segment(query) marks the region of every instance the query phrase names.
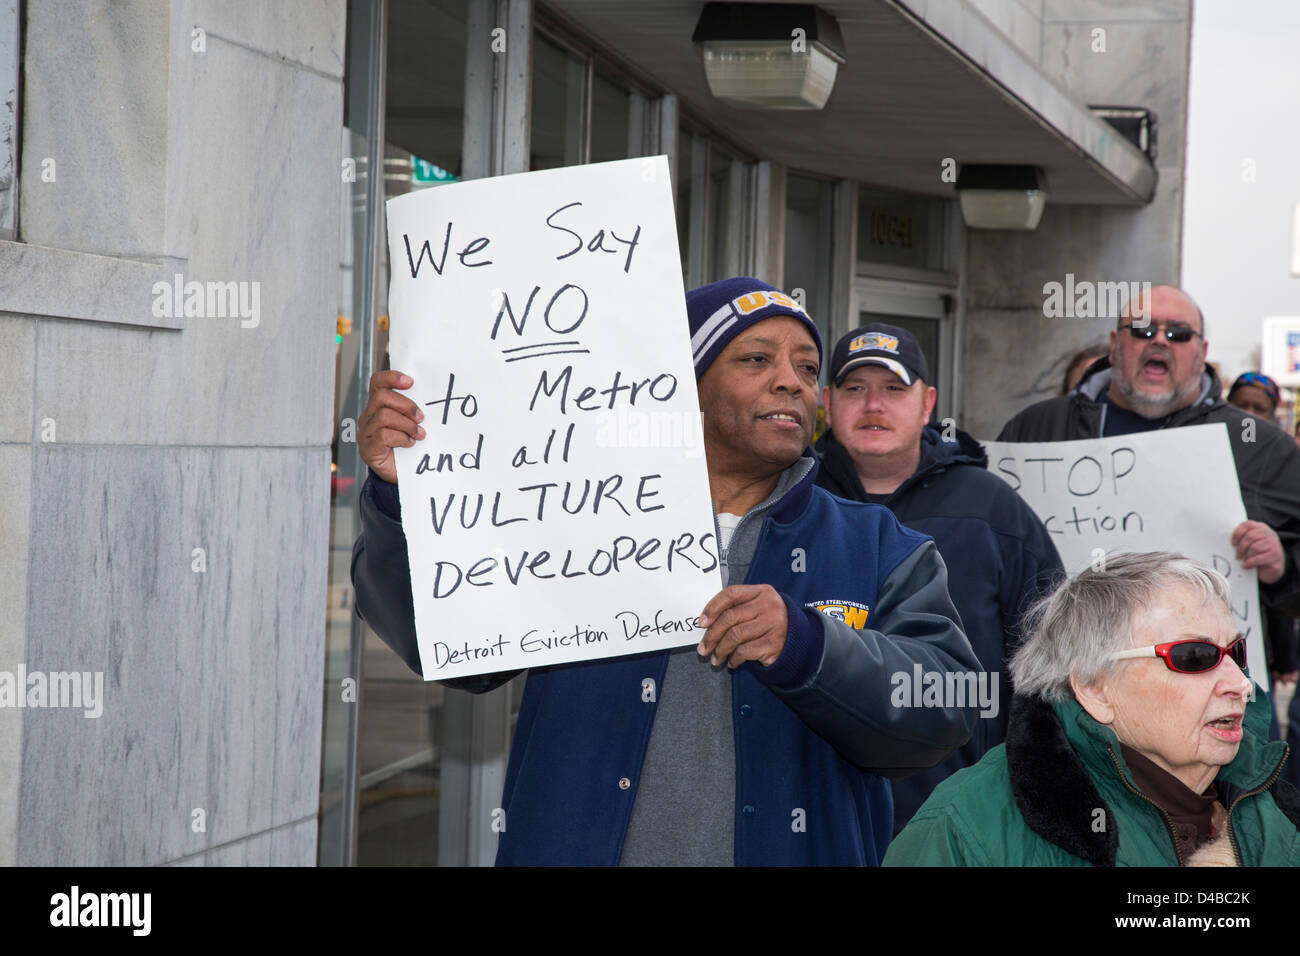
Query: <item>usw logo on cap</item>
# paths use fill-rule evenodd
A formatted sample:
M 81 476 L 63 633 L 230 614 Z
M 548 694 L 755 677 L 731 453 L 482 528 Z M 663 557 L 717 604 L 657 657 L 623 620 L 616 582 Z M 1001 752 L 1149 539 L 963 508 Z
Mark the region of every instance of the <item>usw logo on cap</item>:
M 872 332 L 854 339 L 849 346 L 850 353 L 866 349 L 884 350 L 897 354 L 899 341 L 897 337 L 878 332 Z

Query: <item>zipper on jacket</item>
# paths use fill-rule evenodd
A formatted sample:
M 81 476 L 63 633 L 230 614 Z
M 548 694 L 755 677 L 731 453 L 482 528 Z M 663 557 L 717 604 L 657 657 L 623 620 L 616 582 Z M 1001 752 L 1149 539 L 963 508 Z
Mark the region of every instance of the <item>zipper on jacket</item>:
M 1256 795 L 1270 788 L 1280 775 L 1283 767 L 1289 755 L 1289 744 L 1282 759 L 1265 783 L 1256 789 L 1239 795 L 1227 810 L 1226 827 L 1230 842 L 1234 852 L 1238 865 L 1244 866 L 1245 864 L 1232 827 L 1232 813 L 1240 802 L 1248 797 Z
M 1108 745 L 1108 753 L 1111 757 L 1120 780 L 1128 790 L 1157 809 L 1164 821 L 1174 846 L 1176 857 L 1181 868 L 1186 865 L 1177 839 L 1172 818 L 1164 809 L 1128 782 L 1110 745 Z

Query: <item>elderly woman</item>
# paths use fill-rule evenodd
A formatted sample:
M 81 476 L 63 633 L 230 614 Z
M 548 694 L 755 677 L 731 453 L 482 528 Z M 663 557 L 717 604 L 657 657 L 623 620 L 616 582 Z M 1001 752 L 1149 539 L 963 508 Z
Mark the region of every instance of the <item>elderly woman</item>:
M 1300 793 L 1278 778 L 1287 754 L 1286 744 L 1266 741 L 1267 698 L 1252 698 L 1246 668 L 1245 641 L 1230 616 L 1228 583 L 1217 572 L 1179 555 L 1162 552 L 1108 557 L 1105 570 L 1086 570 L 1039 603 L 1028 616 L 1028 637 L 1010 664 L 1015 688 L 1006 743 L 940 785 L 890 847 L 883 865 L 1168 865 L 1300 865 Z

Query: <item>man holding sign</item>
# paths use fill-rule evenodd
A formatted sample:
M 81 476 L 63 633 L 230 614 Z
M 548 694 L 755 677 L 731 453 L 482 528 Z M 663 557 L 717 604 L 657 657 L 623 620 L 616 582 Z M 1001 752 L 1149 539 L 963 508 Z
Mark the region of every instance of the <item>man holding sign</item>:
M 971 708 L 935 705 L 900 709 L 890 704 L 892 674 L 968 672 L 979 668 L 948 594 L 946 569 L 931 539 L 903 528 L 885 508 L 839 500 L 815 486 L 816 461 L 807 451 L 816 414 L 821 345 L 816 326 L 799 305 L 772 286 L 740 277 L 694 290 L 686 299 L 723 586 L 698 615 L 699 646 L 530 668 L 507 771 L 498 864 L 699 865 L 876 865 L 890 839 L 892 802 L 886 780 L 864 771 L 901 772 L 932 766 L 971 734 Z M 411 447 L 425 436 L 419 407 L 399 392 L 415 384 L 399 371 L 376 374 L 359 428 L 359 452 L 372 470 L 361 501 L 362 532 L 352 559 L 358 611 L 410 666 L 420 670 L 403 531 L 398 519 L 394 449 Z M 477 692 L 497 686 L 514 675 L 511 671 L 448 682 Z
M 1225 423 L 1247 519 L 1234 528 L 1230 542 L 1242 567 L 1258 569 L 1261 598 L 1268 606 L 1300 606 L 1300 451 L 1277 427 L 1253 418 L 1221 399 L 1221 385 L 1213 368 L 1206 365 L 1207 346 L 1203 314 L 1187 293 L 1169 286 L 1156 286 L 1129 303 L 1110 337 L 1110 354 L 1092 365 L 1076 389 L 1066 396 L 1045 400 L 1022 411 L 1003 427 L 998 442 L 1052 442 L 1116 436 L 1218 422 Z

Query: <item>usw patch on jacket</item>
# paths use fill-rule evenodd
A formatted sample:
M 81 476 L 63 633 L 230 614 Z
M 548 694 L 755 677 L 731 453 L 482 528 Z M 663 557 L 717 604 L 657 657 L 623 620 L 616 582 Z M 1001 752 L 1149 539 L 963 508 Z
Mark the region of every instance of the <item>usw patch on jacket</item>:
M 818 611 L 855 629 L 865 629 L 869 611 L 868 606 L 853 601 L 843 600 L 826 600 L 808 602 L 803 605 L 806 609 Z

